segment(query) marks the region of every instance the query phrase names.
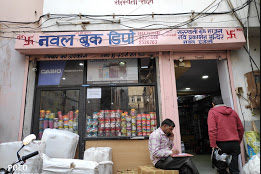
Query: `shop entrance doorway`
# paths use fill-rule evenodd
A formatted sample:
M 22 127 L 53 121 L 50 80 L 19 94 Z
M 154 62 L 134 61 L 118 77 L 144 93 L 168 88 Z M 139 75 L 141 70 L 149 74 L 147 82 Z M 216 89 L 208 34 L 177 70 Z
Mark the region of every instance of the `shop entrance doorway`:
M 202 174 L 206 173 L 211 174 L 211 172 L 215 173 L 215 170 L 211 168 L 211 164 L 210 157 L 212 149 L 210 148 L 208 132 L 208 127 L 207 122 L 208 112 L 212 106 L 212 98 L 215 96 L 222 96 L 219 74 L 220 74 L 218 70 L 220 62 L 219 60 L 192 60 L 180 61 L 178 60 L 174 62 L 175 67 L 176 83 L 178 102 L 178 106 L 180 127 L 182 150 L 184 152 L 193 154 L 195 156 L 191 159 L 195 162 L 195 164 L 198 168 L 199 172 Z M 224 77 L 221 77 L 223 82 Z

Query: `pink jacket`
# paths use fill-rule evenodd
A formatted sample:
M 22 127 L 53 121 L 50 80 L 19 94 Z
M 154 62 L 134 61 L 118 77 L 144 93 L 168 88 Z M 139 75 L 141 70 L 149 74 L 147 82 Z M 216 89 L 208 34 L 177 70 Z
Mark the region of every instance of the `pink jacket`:
M 218 107 L 211 108 L 208 114 L 208 130 L 209 134 L 210 144 L 211 147 L 215 147 L 217 146 L 216 142 L 218 141 L 222 142 L 227 141 L 237 141 L 241 143 L 244 133 L 244 128 L 240 119 L 238 115 L 232 108 L 225 106 L 216 106 Z

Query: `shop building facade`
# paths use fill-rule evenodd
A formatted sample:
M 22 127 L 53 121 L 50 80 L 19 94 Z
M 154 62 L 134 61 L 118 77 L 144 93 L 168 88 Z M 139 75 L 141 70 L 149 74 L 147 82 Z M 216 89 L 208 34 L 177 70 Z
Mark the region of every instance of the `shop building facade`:
M 174 3 L 168 0 L 158 9 L 159 2 L 153 1 L 120 1 L 104 2 L 109 8 L 105 8 L 99 12 L 95 10 L 99 2 L 88 2 L 88 10 L 73 8 L 87 5 L 67 2 L 62 9 L 54 8 L 60 6 L 59 1 L 53 2 L 45 0 L 43 5 L 42 32 L 15 33 L 15 46 L 8 47 L 18 60 L 21 55 L 22 63 L 14 66 L 25 70 L 20 75 L 23 82 L 11 82 L 19 84 L 21 90 L 19 100 L 23 102 L 20 106 L 20 113 L 15 124 L 19 133 L 17 139 L 34 132 L 40 139 L 43 128 L 60 128 L 80 134 L 79 151 L 79 157 L 82 157 L 84 149 L 94 146 L 109 146 L 113 148 L 114 171 L 123 168 L 132 168 L 138 165 L 150 164 L 148 149 L 148 135 L 159 126 L 161 121 L 168 117 L 176 123 L 174 142 L 177 148 L 182 152 L 182 141 L 185 136 L 186 129 L 191 129 L 183 121 L 181 115 L 189 110 L 181 109 L 190 106 L 190 102 L 182 104 L 181 100 L 185 102 L 187 96 L 194 95 L 194 102 L 192 110 L 202 103 L 197 103 L 196 94 L 201 97 L 203 102 L 213 95 L 220 95 L 224 98 L 225 104 L 232 107 L 237 111 L 244 122 L 260 119 L 259 108 L 245 109 L 241 102 L 242 98 L 235 93 L 242 88 L 244 97 L 248 88 L 243 75 L 251 71 L 251 66 L 246 66 L 246 60 L 249 60 L 247 53 L 242 49 L 245 44 L 252 49 L 250 53 L 258 66 L 260 62 L 260 48 L 256 46 L 261 37 L 246 37 L 244 33 L 245 29 L 230 13 L 224 15 L 232 21 L 213 23 L 213 19 L 219 22 L 221 16 L 217 15 L 211 20 L 207 18 L 200 22 L 197 18 L 198 13 L 185 16 L 181 15 L 168 21 L 173 9 L 166 8 Z M 182 86 L 186 81 L 183 75 L 199 63 L 198 67 L 209 62 L 216 67 L 208 72 L 215 71 L 218 78 L 213 84 L 218 87 L 210 91 L 201 86 L 202 91 L 193 93 L 193 88 Z M 206 7 L 198 6 L 193 6 L 193 2 L 186 4 L 176 2 L 177 13 L 181 13 L 179 8 L 184 7 L 182 12 L 193 10 L 202 11 Z M 214 13 L 216 7 L 221 11 L 229 10 L 225 2 L 220 1 L 219 3 L 208 2 L 206 6 Z M 243 16 L 248 4 L 240 4 L 237 12 Z M 171 24 L 165 29 L 162 23 L 158 24 L 153 21 L 157 20 L 162 20 Z M 66 17 L 52 14 L 68 14 L 67 10 L 72 10 L 75 15 L 70 15 Z M 201 126 L 197 124 L 201 137 L 207 125 Z M 8 93 L 2 92 L 7 86 L 1 90 L 3 98 L 8 98 Z M 6 51 L 2 50 L 6 56 L 1 60 L 10 60 Z M 129 15 L 117 16 L 117 14 L 126 14 L 126 8 L 130 11 Z M 137 19 L 136 15 L 146 18 L 147 21 Z M 251 30 L 255 27 L 249 27 L 248 33 L 257 34 Z M 152 23 L 152 27 L 144 27 L 147 22 Z M 201 84 L 200 78 L 192 83 Z M 132 21 L 131 26 L 126 27 L 127 22 Z M 243 164 L 245 159 L 244 152 L 242 154 Z M 257 26 L 255 21 L 251 21 L 253 26 Z M 190 117 L 198 117 L 197 112 Z M 145 17 L 140 14 L 152 14 Z M 82 14 L 90 14 L 94 16 L 86 16 Z M 212 16 L 206 11 L 205 15 Z M 166 15 L 159 15 L 164 11 Z M 245 145 L 242 144 L 242 153 Z M 2 63 L 6 68 L 7 63 Z M 10 103 L 6 108 L 11 108 Z M 205 111 L 210 106 L 205 106 Z M 162 27 L 154 27 L 158 25 Z

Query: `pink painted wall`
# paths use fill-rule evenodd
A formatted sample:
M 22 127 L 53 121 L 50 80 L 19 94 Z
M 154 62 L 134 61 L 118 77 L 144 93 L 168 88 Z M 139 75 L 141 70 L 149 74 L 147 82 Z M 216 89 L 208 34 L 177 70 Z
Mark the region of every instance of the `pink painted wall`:
M 18 0 L 20 1 L 14 0 L 1 0 L 0 13 L 0 20 L 16 21 L 21 22 L 27 22 L 34 21 L 38 20 L 41 15 L 42 15 L 43 9 L 43 0 Z

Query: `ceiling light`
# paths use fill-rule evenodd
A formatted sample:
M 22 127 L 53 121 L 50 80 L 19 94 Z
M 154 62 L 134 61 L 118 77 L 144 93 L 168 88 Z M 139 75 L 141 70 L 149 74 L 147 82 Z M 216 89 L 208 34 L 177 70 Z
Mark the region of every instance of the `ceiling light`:
M 65 76 L 64 78 L 63 76 L 62 80 L 66 80 Z
M 120 64 L 118 65 L 125 65 L 127 63 L 122 61 L 118 63 Z
M 208 79 L 210 77 L 208 75 L 204 75 L 203 77 L 202 75 L 202 79 Z
M 84 63 L 79 63 L 80 66 L 84 66 Z
M 149 67 L 147 66 L 141 66 L 142 69 L 147 69 Z
M 192 88 L 185 88 L 186 90 L 190 90 Z

